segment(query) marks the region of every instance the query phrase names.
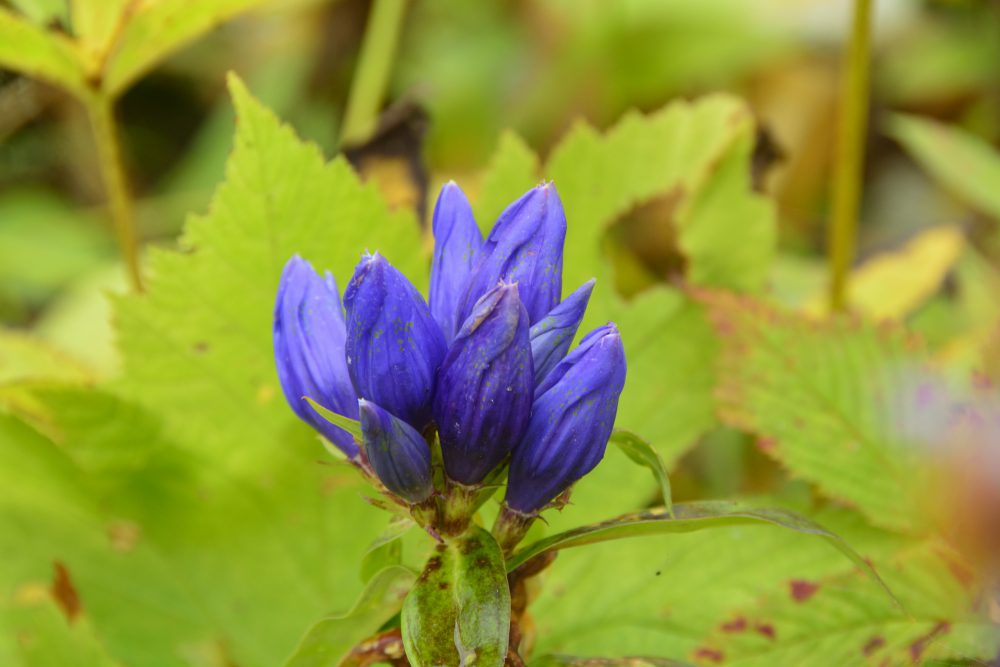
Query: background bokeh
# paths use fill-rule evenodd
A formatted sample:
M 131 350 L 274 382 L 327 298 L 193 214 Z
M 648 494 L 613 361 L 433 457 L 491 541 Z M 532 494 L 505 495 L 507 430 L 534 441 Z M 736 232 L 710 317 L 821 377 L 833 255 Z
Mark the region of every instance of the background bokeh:
M 86 100 L 93 81 L 60 86 L 0 67 L 0 664 L 238 667 L 282 664 L 306 628 L 324 614 L 347 609 L 377 566 L 399 561 L 418 569 L 428 544 L 410 530 L 398 552 L 367 551 L 386 519 L 360 500 L 358 479 L 324 459 L 315 437 L 282 402 L 271 359 L 269 321 L 279 267 L 293 251 L 334 272 L 342 286 L 360 250 L 381 249 L 420 286 L 426 281 L 430 210 L 441 182 L 454 178 L 471 195 L 479 224 L 486 229 L 504 205 L 542 177 L 555 179 L 569 218 L 564 293 L 594 274 L 600 278 L 586 327 L 616 318 L 632 365 L 618 422 L 648 439 L 669 468 L 675 501 L 734 498 L 798 509 L 840 534 L 876 567 L 909 607 L 906 615 L 826 543 L 776 529 L 738 527 L 566 551 L 536 591 L 528 634 L 540 653 L 669 655 L 705 664 L 914 664 L 926 655 L 982 657 L 1000 617 L 996 583 L 1000 406 L 1000 3 L 995 0 L 874 0 L 871 79 L 856 268 L 851 275 L 850 314 L 827 318 L 827 239 L 842 71 L 852 3 L 845 0 L 399 0 L 404 12 L 373 130 L 345 138 L 345 114 L 359 81 L 362 46 L 377 2 L 353 0 L 80 0 L 0 0 L 0 36 L 28 23 L 116 81 L 115 113 L 148 292 L 134 294 L 115 239 Z M 650 475 L 614 449 L 537 535 L 663 502 Z M 165 33 L 196 22 L 200 28 L 153 58 Z M 14 63 L 25 51 L 12 40 L 0 43 L 0 63 Z M 369 189 L 339 159 L 325 166 L 312 144 L 328 159 L 343 153 Z M 134 31 L 99 22 L 104 9 Z

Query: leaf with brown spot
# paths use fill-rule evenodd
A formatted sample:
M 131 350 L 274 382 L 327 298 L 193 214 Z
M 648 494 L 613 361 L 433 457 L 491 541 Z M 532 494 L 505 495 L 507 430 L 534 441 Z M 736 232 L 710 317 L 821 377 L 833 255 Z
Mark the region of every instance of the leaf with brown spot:
M 731 501 L 701 501 L 676 504 L 669 514 L 664 508 L 626 515 L 599 523 L 581 527 L 546 537 L 523 548 L 507 559 L 507 568 L 510 572 L 538 555 L 563 549 L 614 540 L 644 536 L 663 535 L 692 532 L 700 530 L 751 524 L 768 524 L 797 532 L 822 538 L 848 558 L 879 585 L 889 600 L 898 605 L 898 600 L 872 567 L 841 538 L 804 516 L 782 508 L 757 508 Z
M 57 561 L 53 563 L 54 573 L 51 591 L 53 597 L 69 622 L 74 622 L 82 611 L 82 607 L 78 592 L 72 580 L 68 568 L 61 562 Z
M 709 647 L 699 647 L 694 652 L 695 659 L 702 662 L 716 663 L 722 663 L 725 658 L 725 654 L 721 650 Z
M 921 457 L 926 448 L 910 434 L 918 430 L 920 412 L 914 391 L 929 358 L 920 344 L 900 328 L 875 326 L 853 317 L 840 317 L 821 324 L 750 298 L 710 290 L 697 290 L 696 296 L 706 307 L 722 345 L 716 392 L 719 417 L 727 424 L 749 432 L 769 443 L 765 451 L 785 466 L 792 475 L 816 484 L 825 495 L 855 505 L 875 524 L 896 530 L 916 532 L 927 527 L 931 509 L 925 496 L 930 474 Z
M 820 588 L 819 584 L 804 580 L 794 579 L 789 582 L 789 589 L 792 599 L 798 602 L 804 602 L 813 596 Z
M 788 592 L 787 581 L 777 584 L 771 593 L 737 611 L 750 618 L 754 632 L 734 633 L 718 628 L 705 641 L 725 652 L 728 664 L 744 667 L 771 667 L 775 665 L 809 665 L 813 667 L 841 667 L 845 665 L 911 664 L 918 656 L 929 657 L 933 648 L 935 657 L 975 656 L 992 657 L 1000 646 L 991 625 L 974 611 L 974 601 L 962 587 L 947 576 L 947 564 L 939 557 L 934 542 L 914 546 L 879 564 L 880 571 L 906 607 L 905 613 L 887 600 L 876 585 L 853 572 L 847 572 L 817 581 L 818 587 L 806 602 L 796 601 Z M 953 648 L 944 643 L 953 628 L 957 640 Z

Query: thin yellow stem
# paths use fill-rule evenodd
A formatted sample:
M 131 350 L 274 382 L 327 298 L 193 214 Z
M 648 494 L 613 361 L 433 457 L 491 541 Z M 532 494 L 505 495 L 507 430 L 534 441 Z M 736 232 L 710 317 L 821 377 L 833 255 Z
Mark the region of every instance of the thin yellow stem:
M 139 262 L 137 237 L 135 230 L 133 209 L 125 170 L 123 164 L 114 115 L 113 100 L 101 91 L 96 91 L 93 96 L 84 101 L 89 114 L 96 144 L 99 166 L 111 216 L 120 248 L 132 286 L 137 291 L 142 291 L 143 285 Z
M 341 145 L 351 145 L 361 143 L 368 139 L 375 130 L 392 69 L 407 4 L 407 0 L 375 0 L 370 11 L 356 69 L 352 81 L 341 131 Z
M 831 309 L 838 312 L 846 307 L 848 299 L 848 281 L 856 250 L 859 207 L 862 186 L 865 142 L 869 101 L 871 0 L 855 0 L 850 44 L 845 52 L 841 82 L 840 108 L 832 187 L 832 209 L 828 240 L 831 278 L 829 295 Z

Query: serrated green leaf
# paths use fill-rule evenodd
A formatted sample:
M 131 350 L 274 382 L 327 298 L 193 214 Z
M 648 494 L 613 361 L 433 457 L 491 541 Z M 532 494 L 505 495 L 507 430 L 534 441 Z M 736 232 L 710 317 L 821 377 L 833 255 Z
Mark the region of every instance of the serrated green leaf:
M 85 72 L 74 44 L 63 36 L 33 24 L 0 7 L 0 65 L 32 77 L 42 79 L 81 96 L 88 94 Z
M 689 279 L 697 283 L 753 292 L 764 284 L 775 242 L 774 209 L 767 199 L 751 191 L 748 174 L 749 158 L 753 143 L 753 119 L 748 107 L 733 97 L 716 94 L 693 103 L 675 102 L 648 116 L 629 113 L 602 136 L 586 125 L 576 125 L 554 150 L 543 172 L 554 181 L 564 200 L 568 222 L 564 279 L 570 287 L 584 282 L 604 260 L 601 245 L 607 225 L 638 204 L 671 192 L 678 199 L 673 222 L 690 265 Z
M 975 615 L 971 595 L 942 556 L 942 546 L 925 543 L 910 548 L 879 566 L 891 587 L 901 596 L 906 612 L 891 604 L 877 587 L 859 579 L 856 573 L 841 573 L 821 579 L 793 581 L 787 589 L 760 599 L 756 604 L 743 609 L 734 609 L 705 642 L 706 649 L 724 655 L 725 663 L 743 667 L 806 664 L 824 667 L 847 665 L 923 664 L 929 656 L 993 658 L 998 640 L 987 619 Z
M 381 570 L 374 575 L 351 610 L 344 614 L 323 618 L 308 630 L 293 654 L 283 663 L 285 667 L 337 667 L 354 646 L 376 632 L 402 608 L 404 598 L 416 580 L 416 575 L 406 567 L 392 566 Z
M 543 553 L 612 540 L 643 536 L 681 533 L 751 523 L 767 523 L 800 533 L 814 535 L 823 539 L 842 553 L 880 584 L 889 598 L 896 602 L 895 597 L 869 563 L 841 538 L 804 516 L 782 508 L 756 508 L 730 501 L 699 501 L 677 504 L 672 515 L 663 510 L 655 510 L 627 515 L 597 524 L 582 527 L 547 537 L 524 548 L 507 559 L 507 571 L 512 571 L 532 558 Z
M 113 95 L 121 93 L 138 78 L 174 51 L 199 37 L 213 28 L 245 12 L 264 4 L 268 0 L 200 0 L 194 3 L 187 0 L 159 0 L 138 5 L 138 9 L 129 15 L 119 35 L 104 67 L 104 87 Z
M 501 213 L 508 205 L 539 182 L 540 166 L 539 159 L 527 144 L 514 131 L 506 131 L 500 135 L 498 145 L 486 171 L 480 193 L 475 202 L 475 218 L 482 232 L 486 236 Z
M 662 460 L 652 446 L 634 433 L 622 430 L 616 430 L 612 435 L 610 441 L 621 449 L 631 461 L 647 468 L 651 471 L 660 488 L 663 501 L 664 510 L 670 518 L 674 518 L 671 486 L 669 478 Z
M 822 325 L 752 300 L 719 293 L 705 293 L 704 297 L 724 347 L 719 370 L 719 412 L 726 423 L 758 435 L 762 448 L 783 463 L 792 474 L 811 481 L 830 496 L 853 503 L 877 525 L 913 532 L 926 523 L 922 502 L 925 479 L 918 464 L 922 446 L 903 436 L 903 425 L 914 416 L 915 407 L 907 402 L 926 360 L 919 348 L 903 331 L 873 326 L 844 317 Z
M 362 185 L 342 157 L 326 164 L 315 146 L 301 142 L 266 109 L 253 99 L 237 78 L 230 79 L 238 120 L 236 146 L 227 166 L 227 181 L 218 189 L 207 216 L 191 218 L 180 243 L 185 252 L 159 251 L 151 254 L 147 293 L 118 299 L 116 311 L 125 376 L 119 387 L 161 415 L 178 441 L 225 452 L 237 464 L 268 466 L 274 456 L 295 447 L 319 448 L 309 441 L 310 429 L 298 421 L 285 402 L 274 366 L 271 333 L 275 294 L 283 265 L 294 253 L 302 253 L 318 270 L 329 269 L 343 287 L 364 250 L 380 251 L 419 286 L 426 283 L 427 263 L 416 249 L 421 247 L 420 231 L 410 215 L 390 213 L 374 188 Z
M 675 219 L 662 223 L 675 225 L 690 264 L 689 279 L 698 283 L 752 291 L 764 285 L 775 243 L 775 216 L 771 203 L 750 189 L 749 164 L 754 135 L 752 117 L 745 105 L 732 97 L 716 95 L 692 103 L 673 103 L 648 116 L 629 114 L 603 135 L 583 123 L 576 125 L 556 147 L 541 173 L 554 182 L 564 203 L 568 224 L 564 264 L 564 286 L 570 290 L 595 275 L 599 279 L 581 332 L 612 319 L 620 327 L 630 370 L 619 411 L 617 425 L 644 434 L 669 464 L 714 423 L 712 392 L 714 385 L 713 361 L 718 346 L 700 307 L 678 291 L 662 286 L 647 290 L 627 303 L 614 294 L 612 272 L 602 250 L 609 225 L 636 206 L 668 193 L 677 198 Z M 488 216 L 499 210 L 498 202 L 510 201 L 534 181 L 536 160 L 514 137 L 506 137 L 485 176 L 478 218 L 481 225 L 492 224 Z
M 949 190 L 970 204 L 995 218 L 1000 219 L 1000 189 L 996 188 L 1000 180 L 1000 154 L 985 141 L 960 129 L 918 117 L 899 114 L 892 116 L 888 124 L 888 132 L 905 147 L 917 161 Z
M 472 664 L 495 667 L 504 665 L 507 652 L 511 607 L 510 594 L 501 550 L 489 533 L 478 527 L 473 527 L 461 537 L 439 546 L 404 602 L 402 617 L 402 632 L 407 656 L 414 667 Z
M 178 446 L 149 412 L 102 392 L 76 389 L 38 389 L 37 401 L 58 445 L 22 427 L 0 423 L 0 481 L 5 489 L 0 505 L 0 586 L 5 590 L 47 580 L 53 559 L 65 562 L 79 590 L 85 613 L 113 656 L 128 664 L 157 664 L 166 667 L 215 664 L 202 654 L 252 667 L 279 665 L 307 625 L 333 608 L 346 606 L 358 592 L 357 562 L 376 532 L 380 513 L 358 499 L 364 485 L 354 472 L 316 464 L 316 454 L 303 451 L 292 457 L 269 457 L 269 470 L 240 476 L 224 470 L 218 450 Z M 139 595 L 135 586 L 121 588 L 122 579 L 140 584 Z

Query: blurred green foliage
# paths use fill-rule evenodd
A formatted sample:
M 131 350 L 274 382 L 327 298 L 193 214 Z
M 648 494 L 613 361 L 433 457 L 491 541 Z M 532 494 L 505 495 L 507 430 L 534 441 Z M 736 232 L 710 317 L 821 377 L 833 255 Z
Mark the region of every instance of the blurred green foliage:
M 870 560 L 905 605 L 902 612 L 851 564 L 822 542 L 769 527 L 740 526 L 568 550 L 530 589 L 529 664 L 580 664 L 544 655 L 665 656 L 711 665 L 953 664 L 996 657 L 996 603 L 980 590 L 1000 500 L 960 458 L 982 444 L 979 430 L 938 418 L 944 408 L 993 415 L 1000 372 L 1000 150 L 1000 9 L 987 0 L 876 2 L 872 101 L 858 267 L 852 276 L 852 315 L 825 315 L 824 226 L 837 94 L 837 63 L 848 20 L 841 2 L 710 0 L 409 1 L 376 132 L 365 145 L 340 146 L 339 135 L 371 3 L 364 1 L 145 0 L 141 2 L 0 1 L 0 362 L 0 665 L 278 666 L 297 651 L 313 664 L 337 664 L 316 642 L 344 651 L 392 619 L 427 546 L 418 531 L 389 532 L 352 472 L 335 464 L 283 402 L 271 359 L 270 314 L 281 265 L 297 251 L 345 284 L 359 251 L 377 248 L 425 289 L 429 240 L 420 203 L 451 177 L 468 189 L 484 229 L 507 202 L 543 178 L 555 181 L 569 218 L 565 289 L 598 277 L 588 327 L 613 318 L 622 330 L 631 370 L 618 422 L 649 440 L 668 469 L 678 501 L 726 495 L 802 510 Z M 130 294 L 113 238 L 85 106 L 95 93 L 114 99 L 149 289 Z M 547 516 L 549 533 L 661 503 L 664 486 L 614 447 L 599 468 L 576 487 L 570 507 Z M 373 544 L 393 547 L 363 560 Z

